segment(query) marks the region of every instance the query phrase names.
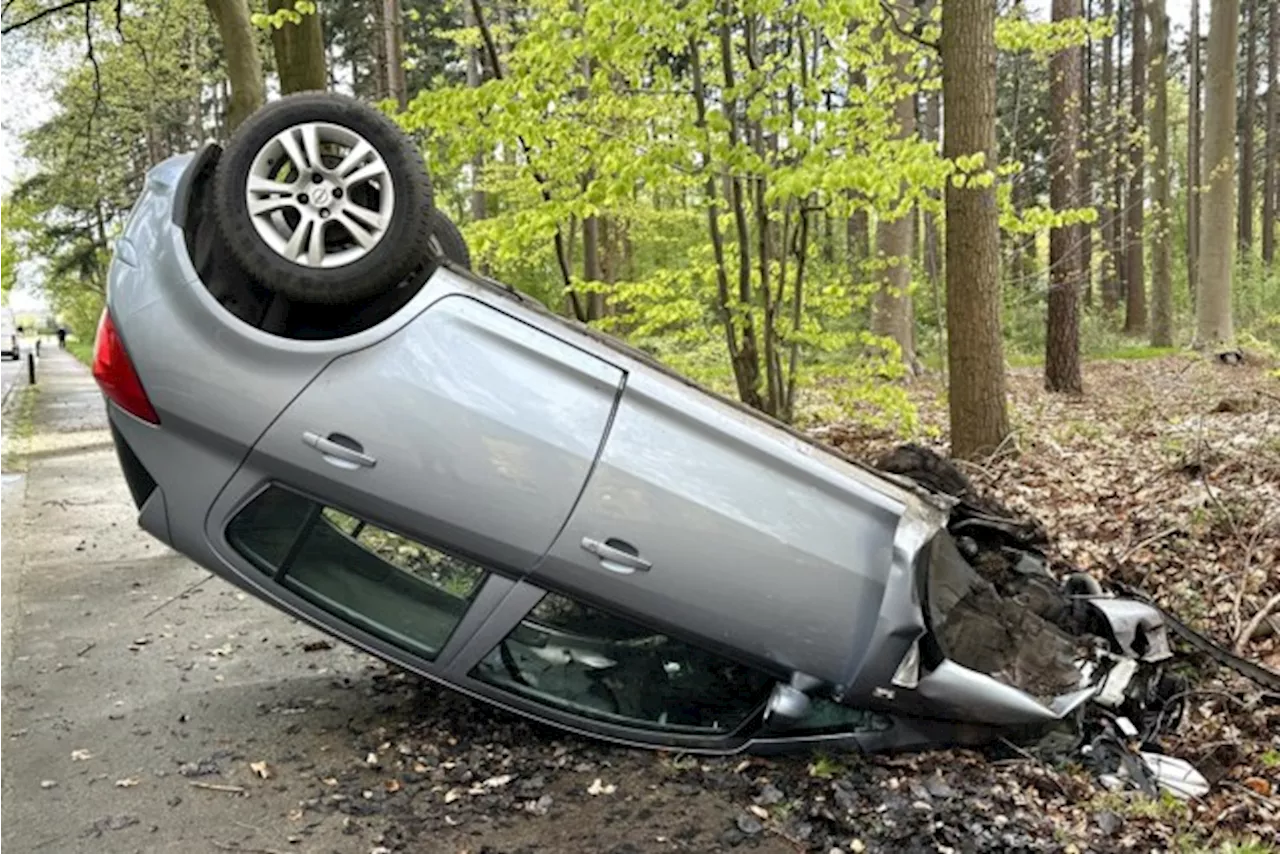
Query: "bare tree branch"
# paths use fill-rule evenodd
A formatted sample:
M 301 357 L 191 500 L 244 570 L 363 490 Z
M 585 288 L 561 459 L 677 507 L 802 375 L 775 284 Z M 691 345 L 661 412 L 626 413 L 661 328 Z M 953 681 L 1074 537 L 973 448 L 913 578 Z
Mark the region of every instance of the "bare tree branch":
M 94 74 L 94 99 L 86 127 L 86 146 L 91 144 L 93 124 L 102 103 L 102 85 L 100 68 L 94 49 L 92 30 L 92 8 L 91 3 L 84 3 L 84 29 L 86 41 L 86 55 L 92 65 Z
M 27 18 L 10 25 L 0 28 L 0 35 L 4 35 L 35 23 L 47 17 L 76 6 L 89 6 L 99 0 L 66 0 L 56 6 L 41 11 Z M 6 11 L 9 4 L 5 3 Z

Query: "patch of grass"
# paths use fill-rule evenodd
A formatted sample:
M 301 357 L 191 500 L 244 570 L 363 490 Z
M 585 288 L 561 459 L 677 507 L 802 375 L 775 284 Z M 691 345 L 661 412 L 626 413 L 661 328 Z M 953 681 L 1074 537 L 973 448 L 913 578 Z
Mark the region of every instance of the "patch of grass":
M 24 385 L 13 390 L 12 394 L 17 396 L 5 418 L 5 436 L 3 456 L 3 470 L 10 472 L 25 472 L 27 468 L 26 454 L 30 439 L 34 431 L 34 416 L 37 398 L 40 391 L 40 386 Z
M 1263 753 L 1261 757 L 1261 761 L 1264 766 L 1271 768 L 1280 767 L 1280 751 L 1272 749 Z
M 846 766 L 838 759 L 827 754 L 823 753 L 817 755 L 809 767 L 808 772 L 811 777 L 827 780 L 844 774 L 847 770 Z
M 1178 354 L 1182 352 L 1179 348 L 1171 347 L 1157 347 L 1138 345 L 1131 345 L 1108 348 L 1091 354 L 1091 358 L 1099 360 L 1142 360 L 1160 358 Z
M 1212 850 L 1213 854 L 1277 854 L 1280 850 L 1275 846 L 1253 837 L 1242 840 L 1225 841 Z M 1200 847 L 1201 851 L 1206 850 Z
M 93 342 L 76 339 L 68 339 L 66 343 L 67 350 L 82 363 L 87 366 L 92 366 L 93 354 Z
M 1095 810 L 1109 810 L 1123 816 L 1152 819 L 1167 823 L 1175 823 L 1182 819 L 1189 819 L 1192 814 L 1191 807 L 1168 792 L 1161 792 L 1159 797 L 1151 798 L 1135 793 L 1115 793 L 1107 792 L 1094 797 Z

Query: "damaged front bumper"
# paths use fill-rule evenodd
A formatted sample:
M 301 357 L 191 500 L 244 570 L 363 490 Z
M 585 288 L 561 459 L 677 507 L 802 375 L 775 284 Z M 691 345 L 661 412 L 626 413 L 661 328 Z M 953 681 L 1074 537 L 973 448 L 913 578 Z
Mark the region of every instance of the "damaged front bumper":
M 1113 709 L 1122 705 L 1140 665 L 1160 663 L 1172 655 L 1161 612 L 1145 603 L 1108 597 L 1086 587 L 1086 592 L 1071 592 L 1072 585 L 1060 585 L 1049 572 L 1043 558 L 1031 551 L 1003 546 L 996 550 L 954 538 L 944 530 L 933 541 L 923 599 L 927 628 L 906 653 L 890 684 L 875 689 L 873 700 L 891 710 L 944 719 L 1003 726 L 1045 724 L 1064 719 L 1090 700 L 1102 700 Z

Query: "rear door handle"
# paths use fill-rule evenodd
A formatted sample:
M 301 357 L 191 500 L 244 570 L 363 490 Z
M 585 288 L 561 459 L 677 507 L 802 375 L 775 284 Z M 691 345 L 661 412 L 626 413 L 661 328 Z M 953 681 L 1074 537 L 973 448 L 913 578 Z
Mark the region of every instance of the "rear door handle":
M 326 438 L 307 430 L 302 436 L 302 441 L 322 454 L 327 462 L 340 468 L 351 470 L 360 467 L 373 467 L 377 464 L 375 458 L 363 452 L 363 448 L 358 441 L 339 433 L 332 433 Z
M 651 562 L 639 556 L 638 551 L 630 544 L 623 541 L 611 538 L 603 542 L 589 537 L 584 537 L 581 542 L 581 548 L 597 556 L 604 568 L 619 574 L 629 574 L 639 571 L 649 571 L 652 567 Z

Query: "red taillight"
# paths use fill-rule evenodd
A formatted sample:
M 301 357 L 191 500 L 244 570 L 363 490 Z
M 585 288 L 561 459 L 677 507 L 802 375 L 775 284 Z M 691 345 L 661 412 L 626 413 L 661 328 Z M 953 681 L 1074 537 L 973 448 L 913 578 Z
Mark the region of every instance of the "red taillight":
M 145 392 L 116 330 L 109 312 L 104 309 L 97 332 L 92 373 L 106 396 L 126 411 L 150 423 L 159 424 L 159 419 Z

